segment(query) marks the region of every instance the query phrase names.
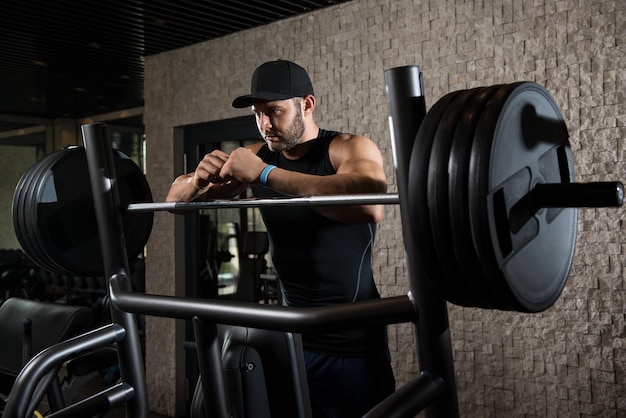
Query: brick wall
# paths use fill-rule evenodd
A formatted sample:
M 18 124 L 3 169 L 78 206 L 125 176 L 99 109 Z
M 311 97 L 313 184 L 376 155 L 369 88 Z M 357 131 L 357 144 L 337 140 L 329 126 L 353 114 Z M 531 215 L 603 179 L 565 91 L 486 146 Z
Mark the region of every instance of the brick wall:
M 626 118 L 626 4 L 622 1 L 527 0 L 509 1 L 356 0 L 349 3 L 146 59 L 146 122 L 148 177 L 156 200 L 163 200 L 174 175 L 174 127 L 238 116 L 247 112 L 230 108 L 231 99 L 247 90 L 250 74 L 259 63 L 278 58 L 294 60 L 310 70 L 318 97 L 318 119 L 320 126 L 365 134 L 377 142 L 385 158 L 390 192 L 396 192 L 383 75 L 386 68 L 410 64 L 419 64 L 424 74 L 428 107 L 448 91 L 528 79 L 542 84 L 553 94 L 563 113 L 570 132 L 578 181 L 624 180 L 626 154 L 624 142 Z M 461 415 L 465 417 L 543 417 L 626 416 L 626 398 L 624 394 L 626 360 L 624 271 L 626 247 L 624 209 L 584 209 L 579 212 L 578 237 L 571 275 L 562 296 L 549 311 L 533 315 L 449 306 Z M 173 415 L 181 411 L 172 382 L 177 369 L 175 332 L 181 328 L 173 320 L 149 318 L 147 364 L 151 408 Z M 375 254 L 376 276 L 383 296 L 405 294 L 407 287 L 398 207 L 388 207 L 385 220 L 381 223 Z M 148 292 L 176 294 L 174 255 L 174 216 L 158 213 L 148 248 Z M 389 327 L 395 373 L 400 385 L 414 377 L 418 371 L 412 326 L 404 324 Z

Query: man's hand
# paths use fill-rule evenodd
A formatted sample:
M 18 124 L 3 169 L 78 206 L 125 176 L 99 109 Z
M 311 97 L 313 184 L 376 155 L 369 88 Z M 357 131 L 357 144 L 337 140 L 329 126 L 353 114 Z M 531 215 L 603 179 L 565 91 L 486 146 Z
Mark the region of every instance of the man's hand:
M 229 170 L 227 167 L 226 173 L 222 173 L 223 168 L 229 160 L 231 156 L 220 150 L 215 150 L 210 153 L 205 155 L 198 165 L 195 171 L 180 176 L 176 178 L 171 187 L 165 201 L 191 201 L 199 199 L 232 198 L 236 196 L 249 186 L 246 182 L 238 182 L 235 177 L 228 174 Z
M 215 150 L 210 153 L 205 155 L 198 165 L 193 175 L 193 183 L 198 190 L 202 190 L 211 184 L 223 184 L 229 181 L 220 175 L 222 168 L 229 158 L 229 155 L 220 150 Z
M 219 173 L 219 177 L 226 180 L 230 180 L 234 179 L 242 183 L 250 185 L 259 183 L 259 178 L 261 173 L 267 164 L 260 159 L 251 149 L 241 147 L 232 151 L 227 160 L 223 164 Z

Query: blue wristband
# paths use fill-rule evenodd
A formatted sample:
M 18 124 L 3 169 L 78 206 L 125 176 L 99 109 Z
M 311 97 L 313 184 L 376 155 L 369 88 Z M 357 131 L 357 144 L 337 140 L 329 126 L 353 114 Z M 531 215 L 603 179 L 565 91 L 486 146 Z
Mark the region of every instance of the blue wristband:
M 278 167 L 271 165 L 267 165 L 263 170 L 260 175 L 260 183 L 265 187 L 267 187 L 267 182 L 269 173 L 274 169 Z

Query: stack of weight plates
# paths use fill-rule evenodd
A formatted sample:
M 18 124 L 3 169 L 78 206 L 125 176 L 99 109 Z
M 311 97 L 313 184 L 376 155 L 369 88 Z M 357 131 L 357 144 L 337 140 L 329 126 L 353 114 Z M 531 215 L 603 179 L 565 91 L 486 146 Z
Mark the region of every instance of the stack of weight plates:
M 523 82 L 454 92 L 443 97 L 428 112 L 419 129 L 410 162 L 409 177 L 409 204 L 416 246 L 418 266 L 435 291 L 448 301 L 456 305 L 528 312 L 542 311 L 552 306 L 565 285 L 573 257 L 576 236 L 577 210 L 558 208 L 533 210 L 528 202 L 530 190 L 538 183 L 571 183 L 574 178 L 573 162 L 566 126 L 560 111 L 549 93 L 536 83 Z
M 103 276 L 104 270 L 85 152 L 84 147 L 71 147 L 48 154 L 27 170 L 17 184 L 12 203 L 12 210 L 15 233 L 24 251 L 40 268 L 63 275 L 84 276 Z M 122 204 L 152 201 L 152 196 L 144 175 L 133 161 L 117 151 L 115 157 L 119 193 Z M 153 220 L 153 212 L 147 213 L 122 213 L 122 219 L 126 242 L 128 259 L 133 259 L 141 254 L 150 234 Z

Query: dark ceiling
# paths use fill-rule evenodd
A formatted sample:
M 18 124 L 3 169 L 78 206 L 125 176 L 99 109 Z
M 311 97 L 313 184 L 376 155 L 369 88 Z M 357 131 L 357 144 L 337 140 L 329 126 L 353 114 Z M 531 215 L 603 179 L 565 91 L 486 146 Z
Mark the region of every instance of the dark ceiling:
M 144 57 L 226 35 L 340 3 L 346 0 L 143 0 L 74 0 L 3 0 L 0 4 L 0 131 L 17 128 L 11 126 L 11 119 L 65 117 L 74 119 L 143 106 Z

